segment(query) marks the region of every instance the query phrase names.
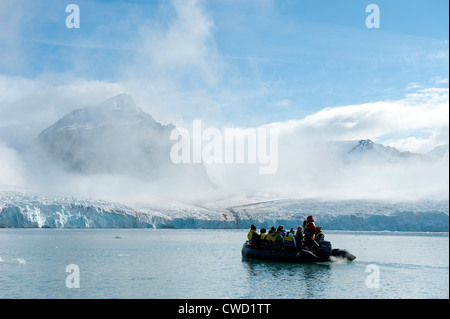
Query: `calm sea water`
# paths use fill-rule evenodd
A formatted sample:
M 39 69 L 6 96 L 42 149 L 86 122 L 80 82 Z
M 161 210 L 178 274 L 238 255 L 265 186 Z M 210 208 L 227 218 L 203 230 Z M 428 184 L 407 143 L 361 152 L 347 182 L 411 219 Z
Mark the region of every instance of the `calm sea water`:
M 235 299 L 290 298 L 449 298 L 449 234 L 421 234 L 370 232 L 326 232 L 326 239 L 331 241 L 334 248 L 345 248 L 358 258 L 351 263 L 335 262 L 304 264 L 296 264 L 243 260 L 240 251 L 248 230 L 165 230 L 143 229 L 0 229 L 0 298 L 171 298 L 231 298 Z M 77 281 L 73 268 L 65 269 L 69 265 L 76 265 L 80 273 Z M 79 282 L 79 289 L 67 287 Z

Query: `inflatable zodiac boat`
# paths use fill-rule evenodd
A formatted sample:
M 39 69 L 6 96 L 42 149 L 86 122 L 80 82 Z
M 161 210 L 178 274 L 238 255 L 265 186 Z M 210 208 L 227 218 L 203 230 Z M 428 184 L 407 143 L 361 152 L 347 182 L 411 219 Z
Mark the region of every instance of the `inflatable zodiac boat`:
M 251 247 L 247 241 L 242 248 L 242 256 L 246 258 L 253 259 L 300 263 L 317 262 L 324 262 L 331 261 L 335 258 L 340 258 L 349 261 L 353 261 L 356 257 L 344 249 L 332 249 L 331 243 L 327 241 L 322 241 L 319 246 L 320 248 L 314 252 L 302 249 L 298 250 L 279 250 L 267 249 L 263 247 Z

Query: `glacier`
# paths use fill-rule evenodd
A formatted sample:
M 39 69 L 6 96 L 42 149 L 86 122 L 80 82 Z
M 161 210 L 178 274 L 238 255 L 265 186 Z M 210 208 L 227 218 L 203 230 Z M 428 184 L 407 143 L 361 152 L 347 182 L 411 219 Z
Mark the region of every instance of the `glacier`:
M 449 200 L 425 200 L 414 202 L 393 202 L 370 200 L 340 200 L 280 198 L 275 196 L 249 196 L 243 195 L 194 204 L 168 200 L 156 200 L 143 203 L 123 203 L 105 200 L 81 198 L 59 195 L 49 195 L 31 191 L 11 190 L 0 190 L 0 228 L 137 228 L 240 229 L 247 228 L 254 223 L 258 228 L 275 226 L 281 224 L 288 228 L 300 226 L 307 215 L 313 215 L 317 225 L 323 226 L 324 230 L 375 231 L 442 232 L 449 232 Z

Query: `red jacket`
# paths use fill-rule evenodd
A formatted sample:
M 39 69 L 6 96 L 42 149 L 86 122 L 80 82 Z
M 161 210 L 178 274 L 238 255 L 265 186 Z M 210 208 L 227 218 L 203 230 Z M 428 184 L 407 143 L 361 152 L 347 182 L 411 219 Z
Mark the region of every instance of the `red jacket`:
M 318 233 L 317 232 L 314 221 L 306 221 L 303 226 L 304 230 L 304 238 L 307 239 L 314 239 L 314 234 Z

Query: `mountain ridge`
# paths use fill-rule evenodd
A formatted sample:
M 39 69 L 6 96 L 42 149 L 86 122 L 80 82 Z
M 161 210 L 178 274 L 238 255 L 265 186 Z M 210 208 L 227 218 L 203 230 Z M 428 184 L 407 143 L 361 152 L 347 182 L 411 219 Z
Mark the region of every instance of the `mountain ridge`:
M 132 176 L 139 179 L 151 181 L 172 178 L 176 181 L 183 179 L 191 184 L 210 184 L 205 168 L 201 165 L 193 165 L 188 167 L 183 164 L 174 164 L 170 158 L 170 150 L 173 143 L 170 139 L 170 133 L 176 127 L 172 123 L 164 125 L 158 122 L 149 114 L 145 112 L 136 105 L 130 95 L 124 94 L 119 94 L 97 105 L 76 109 L 66 115 L 42 131 L 34 141 L 42 156 L 60 164 L 66 171 L 84 174 L 111 174 Z
M 448 154 L 448 144 L 438 145 L 432 150 L 426 153 L 418 153 L 407 151 L 400 151 L 394 147 L 376 143 L 369 139 L 362 139 L 357 141 L 357 144 L 347 151 L 347 155 L 355 157 L 361 156 L 366 158 L 370 158 L 388 162 L 394 162 L 402 160 L 427 161 L 439 160 Z

